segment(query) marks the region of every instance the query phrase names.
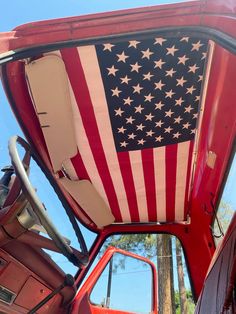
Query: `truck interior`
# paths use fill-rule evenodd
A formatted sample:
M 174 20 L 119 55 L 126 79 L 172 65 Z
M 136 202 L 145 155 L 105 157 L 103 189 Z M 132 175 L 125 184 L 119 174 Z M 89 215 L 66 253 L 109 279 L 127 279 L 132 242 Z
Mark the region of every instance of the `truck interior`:
M 158 280 L 154 264 L 147 259 L 115 248 L 109 248 L 85 281 L 86 276 L 106 239 L 115 234 L 170 234 L 176 236 L 182 245 L 196 304 L 195 313 L 234 313 L 236 300 L 236 215 L 232 219 L 231 224 L 217 248 L 212 227 L 217 220 L 217 209 L 235 157 L 236 103 L 236 2 L 228 0 L 202 0 L 76 17 L 28 23 L 0 35 L 0 66 L 1 80 L 11 108 L 24 134 L 24 138 L 16 135 L 9 140 L 9 153 L 11 164 L 5 166 L 0 183 L 0 313 L 45 313 L 118 314 L 134 312 L 110 309 L 108 300 L 101 307 L 91 302 L 91 293 L 100 276 L 117 253 L 146 263 L 150 271 L 150 313 L 158 313 Z M 37 192 L 37 174 L 32 185 L 30 178 L 32 162 L 36 164 L 45 176 L 61 204 L 76 241 L 73 245 L 63 232 L 64 219 L 50 215 Z M 66 274 L 50 256 L 49 251 L 64 257 L 76 270 L 74 276 Z M 89 249 L 80 225 L 97 234 Z

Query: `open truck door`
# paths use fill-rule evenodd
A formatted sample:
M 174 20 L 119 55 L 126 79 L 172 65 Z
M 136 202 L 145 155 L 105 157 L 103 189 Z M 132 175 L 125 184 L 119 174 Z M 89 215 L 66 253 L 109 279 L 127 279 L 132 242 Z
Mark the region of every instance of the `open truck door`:
M 134 313 L 157 314 L 157 275 L 155 265 L 148 259 L 126 251 L 112 247 L 109 247 L 83 285 L 76 297 L 73 304 L 71 313 L 96 314 L 132 314 Z

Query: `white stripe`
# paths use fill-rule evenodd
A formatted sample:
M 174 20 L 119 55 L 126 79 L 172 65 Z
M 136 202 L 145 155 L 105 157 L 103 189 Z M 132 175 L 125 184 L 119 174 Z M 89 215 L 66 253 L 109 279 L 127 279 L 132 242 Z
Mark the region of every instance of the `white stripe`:
M 117 196 L 123 222 L 130 222 L 131 219 L 124 185 L 114 144 L 113 136 L 110 121 L 107 103 L 101 75 L 99 65 L 97 59 L 96 51 L 94 46 L 86 46 L 82 47 L 78 47 L 78 51 L 85 76 L 91 99 L 93 106 L 99 132 L 100 137 L 105 154 L 109 170 Z M 86 166 L 87 168 L 87 161 Z
M 157 214 L 157 220 L 161 222 L 165 222 L 166 220 L 166 172 L 165 167 L 166 169 L 165 152 L 165 147 L 161 147 L 159 148 L 155 148 L 154 151 L 154 164 L 155 178 L 156 194 Z
M 133 175 L 134 184 L 136 192 L 137 201 L 140 220 L 140 222 L 147 222 L 149 221 L 148 216 L 146 193 L 142 163 L 141 151 L 132 151 L 130 152 L 129 152 L 131 167 Z
M 75 130 L 77 143 L 79 152 L 81 156 L 83 162 L 86 167 L 87 172 L 92 183 L 101 196 L 109 207 L 109 203 L 104 189 L 103 184 L 99 175 L 96 165 L 94 161 L 93 156 L 83 125 L 82 120 L 74 94 L 71 85 L 70 86 L 70 90 L 72 107 L 74 120 Z
M 189 152 L 190 141 L 186 141 L 178 144 L 177 156 L 177 160 L 176 181 L 175 202 L 175 221 L 183 221 L 184 219 L 184 205 L 186 189 L 186 184 L 187 172 Z

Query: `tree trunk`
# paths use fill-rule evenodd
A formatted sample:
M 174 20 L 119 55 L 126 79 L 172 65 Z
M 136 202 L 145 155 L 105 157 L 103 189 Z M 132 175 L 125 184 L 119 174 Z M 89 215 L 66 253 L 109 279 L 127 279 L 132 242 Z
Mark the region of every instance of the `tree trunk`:
M 188 311 L 187 306 L 187 298 L 184 280 L 183 262 L 182 259 L 182 250 L 181 245 L 178 239 L 176 239 L 176 256 L 177 264 L 178 280 L 179 292 L 180 300 L 180 304 L 181 314 L 187 314 Z
M 176 314 L 175 307 L 174 289 L 173 274 L 172 248 L 171 236 L 164 234 L 162 235 L 157 235 L 157 258 L 158 280 L 158 286 L 159 314 Z

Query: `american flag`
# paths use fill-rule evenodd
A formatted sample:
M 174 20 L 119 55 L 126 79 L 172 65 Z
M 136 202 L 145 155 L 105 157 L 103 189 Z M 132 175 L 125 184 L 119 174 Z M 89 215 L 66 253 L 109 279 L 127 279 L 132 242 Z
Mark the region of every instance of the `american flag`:
M 78 149 L 78 155 L 72 159 L 72 163 L 79 178 L 89 179 L 110 207 L 117 222 L 135 222 L 180 221 L 185 220 L 187 215 L 188 195 L 193 146 L 199 107 L 200 94 L 208 42 L 199 38 L 187 37 L 178 38 L 166 37 L 155 37 L 146 39 L 137 38 L 128 40 L 108 42 L 101 44 L 61 49 L 61 55 L 64 61 L 70 84 L 74 115 L 76 122 L 76 129 Z

